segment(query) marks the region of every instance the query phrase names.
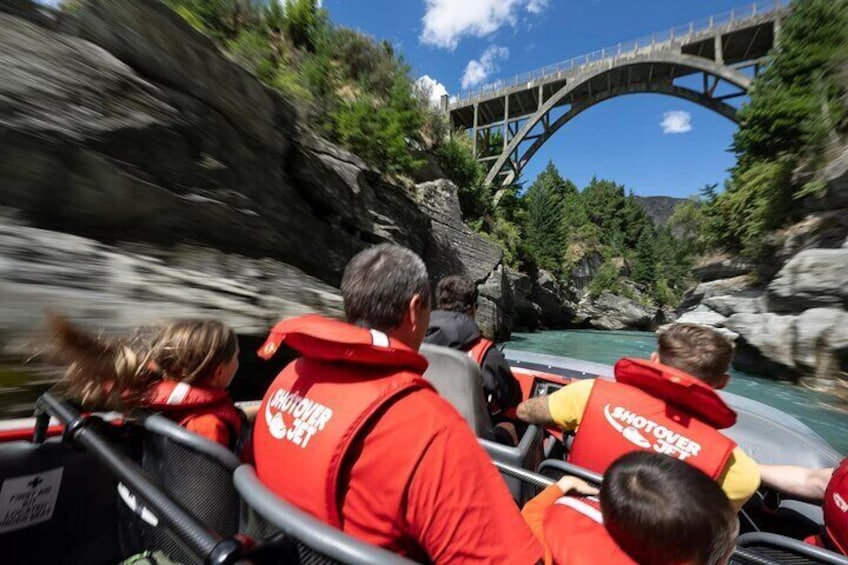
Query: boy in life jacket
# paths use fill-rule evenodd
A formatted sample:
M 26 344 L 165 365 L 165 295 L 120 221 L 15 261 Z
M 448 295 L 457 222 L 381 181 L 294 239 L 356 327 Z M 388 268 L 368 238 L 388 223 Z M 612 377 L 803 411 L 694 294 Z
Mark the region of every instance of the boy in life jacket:
M 649 450 L 673 456 L 695 466 L 718 482 L 737 509 L 747 501 L 759 485 L 759 471 L 755 462 L 718 430 L 735 424 L 736 415 L 713 390 L 725 386 L 734 348 L 728 340 L 710 328 L 692 324 L 675 324 L 658 336 L 658 351 L 651 355 L 651 360 L 621 359 L 615 366 L 615 382 L 598 379 L 579 380 L 547 396 L 530 399 L 518 406 L 518 417 L 529 423 L 550 425 L 555 424 L 566 430 L 577 430 L 569 455 L 569 462 L 603 473 L 611 462 L 624 453 L 635 450 Z
M 612 463 L 604 475 L 599 498 L 580 496 L 598 494 L 598 490 L 574 477 L 566 476 L 527 503 L 522 512 L 530 527 L 544 544 L 546 565 L 723 565 L 728 563 L 738 532 L 738 519 L 727 497 L 713 480 L 695 468 L 671 457 L 659 454 L 639 451 L 626 454 Z
M 152 328 L 139 329 L 130 337 L 106 337 L 96 336 L 60 317 L 50 317 L 53 356 L 69 366 L 57 386 L 64 396 L 76 401 L 85 409 L 126 411 L 138 408 L 159 412 L 193 432 L 233 449 L 241 433 L 243 416 L 233 403 L 226 390 L 238 369 L 238 343 L 234 331 L 221 321 L 213 319 L 191 319 L 170 321 Z
M 254 429 L 253 444 L 257 476 L 275 494 L 325 522 L 361 540 L 419 560 L 440 563 L 535 563 L 542 555 L 541 547 L 524 522 L 505 484 L 462 416 L 422 378 L 428 362 L 418 353 L 430 316 L 429 278 L 423 261 L 412 251 L 395 245 L 380 245 L 361 252 L 348 263 L 342 278 L 341 289 L 347 323 L 312 315 L 280 321 L 258 353 L 269 359 L 283 343 L 302 354 L 279 374 L 264 396 Z
M 786 465 L 759 465 L 763 483 L 783 493 L 803 499 L 823 503 L 824 528 L 819 536 L 813 536 L 804 541 L 848 556 L 848 458 L 844 458 L 836 468 L 823 468 L 817 469 Z
M 480 366 L 484 392 L 489 401 L 489 408 L 493 417 L 505 410 L 516 407 L 521 400 L 521 392 L 520 387 L 503 355 L 495 346 L 494 342 L 482 336 L 480 329 L 475 320 L 478 301 L 478 290 L 474 282 L 467 277 L 455 275 L 443 278 L 437 285 L 436 296 L 437 309 L 432 312 L 424 341 L 426 343 L 464 351 Z M 516 445 L 517 436 L 513 423 L 501 422 L 495 428 L 497 439 L 502 443 Z

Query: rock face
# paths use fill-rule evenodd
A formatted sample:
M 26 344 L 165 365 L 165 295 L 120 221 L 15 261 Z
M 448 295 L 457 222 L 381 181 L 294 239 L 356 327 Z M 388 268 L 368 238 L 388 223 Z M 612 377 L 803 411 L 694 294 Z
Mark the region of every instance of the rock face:
M 507 269 L 506 274 L 513 296 L 513 326 L 515 329 L 528 330 L 533 330 L 539 327 L 541 316 L 541 307 L 532 300 L 532 294 L 533 282 L 528 274 L 522 273 Z
M 0 204 L 20 210 L 32 224 L 107 241 L 142 241 L 164 246 L 187 242 L 254 257 L 271 257 L 296 266 L 335 285 L 349 256 L 370 244 L 388 240 L 406 245 L 425 256 L 429 222 L 402 188 L 388 184 L 353 155 L 301 133 L 289 103 L 242 68 L 222 56 L 208 39 L 196 32 L 162 4 L 151 0 L 88 0 L 71 16 L 65 12 L 48 26 L 3 13 L 0 5 L 0 65 L 3 69 L 0 96 L 4 101 L 0 123 L 0 178 L 3 184 Z
M 480 323 L 495 338 L 508 337 L 513 300 L 498 248 L 462 224 L 455 186 L 440 181 L 409 188 L 393 184 L 354 155 L 304 131 L 288 101 L 218 51 L 213 43 L 156 0 L 84 0 L 71 11 L 52 12 L 23 0 L 0 3 L 0 190 L 0 205 L 14 212 L 17 220 L 0 219 L 6 241 L 0 260 L 14 271 L 0 286 L 5 308 L 16 308 L 3 323 L 24 331 L 33 320 L 16 303 L 30 296 L 36 313 L 40 304 L 67 303 L 66 312 L 108 325 L 140 323 L 145 315 L 205 313 L 220 315 L 244 331 L 263 333 L 280 314 L 313 309 L 338 313 L 338 304 L 314 306 L 313 287 L 331 295 L 350 256 L 370 245 L 388 241 L 409 247 L 424 257 L 434 281 L 447 274 L 465 273 L 481 285 Z M 101 290 L 106 298 L 98 302 L 93 294 L 99 285 L 115 285 Z M 36 285 L 31 290 L 20 289 L 22 277 Z M 153 306 L 145 309 L 135 296 L 146 296 Z M 25 252 L 28 237 L 40 251 Z M 56 252 L 49 252 L 48 239 L 59 241 Z M 67 294 L 61 299 L 60 286 L 68 280 Z M 69 255 L 63 267 L 59 250 Z M 181 295 L 178 280 L 187 285 Z
M 800 312 L 810 308 L 827 307 L 845 308 L 848 304 L 848 249 L 809 249 L 798 254 L 786 264 L 768 286 L 768 301 L 770 310 L 784 312 Z
M 595 329 L 606 330 L 640 329 L 645 330 L 654 329 L 658 323 L 660 311 L 655 308 L 651 308 L 625 297 L 605 292 L 595 299 L 586 296 L 579 304 L 576 315 L 575 322 L 587 324 Z
M 230 324 L 241 334 L 263 336 L 278 319 L 312 312 L 343 318 L 342 301 L 338 290 L 295 268 L 271 259 L 254 259 L 206 248 L 182 246 L 165 251 L 146 245 L 108 245 L 86 238 L 31 227 L 7 216 L 0 223 L 0 346 L 4 354 L 17 357 L 30 355 L 34 348 L 26 341 L 43 327 L 45 308 L 69 316 L 74 320 L 99 328 L 119 330 L 163 318 L 217 316 Z
M 531 300 L 539 307 L 540 319 L 541 324 L 547 328 L 563 328 L 570 322 L 576 308 L 571 301 L 566 289 L 561 286 L 552 273 L 545 270 L 539 270 L 538 275 L 531 288 Z
M 571 285 L 578 296 L 581 296 L 587 288 L 605 260 L 599 251 L 591 251 L 579 259 L 572 270 L 569 278 Z
M 479 284 L 480 297 L 478 305 L 477 321 L 486 337 L 498 340 L 508 338 L 512 325 L 512 294 L 506 274 L 502 266 L 503 253 L 498 246 L 474 232 L 463 223 L 456 185 L 449 181 L 442 179 L 416 185 L 417 197 L 425 214 L 430 218 L 432 229 L 427 231 L 428 237 L 426 242 L 429 273 L 434 285 L 442 278 L 449 275 L 465 275 Z
M 720 268 L 710 267 L 699 273 L 702 281 L 717 276 L 727 277 L 702 282 L 685 296 L 679 321 L 711 325 L 737 340 L 734 366 L 751 372 L 827 386 L 848 371 L 848 232 L 848 198 L 844 195 L 848 188 L 847 147 L 822 171 L 822 179 L 828 183 L 825 198 L 809 205 L 815 210 L 802 221 L 774 235 L 776 254 L 771 264 L 758 268 L 760 277 L 766 276 L 764 283 L 755 285 L 753 276 L 737 274 L 746 268 L 743 262 L 725 259 Z M 822 210 L 824 200 L 832 209 Z
M 727 279 L 746 275 L 754 271 L 755 267 L 754 263 L 737 258 L 723 258 L 703 264 L 692 269 L 692 274 L 695 279 L 702 282 L 708 282 L 720 279 Z

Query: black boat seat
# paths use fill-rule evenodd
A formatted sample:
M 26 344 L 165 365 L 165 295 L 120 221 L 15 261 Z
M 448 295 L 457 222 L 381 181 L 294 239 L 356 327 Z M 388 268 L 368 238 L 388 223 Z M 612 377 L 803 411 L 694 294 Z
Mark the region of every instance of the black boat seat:
M 492 424 L 485 399 L 480 368 L 466 353 L 444 347 L 424 343 L 419 351 L 428 361 L 429 365 L 424 377 L 434 386 L 441 396 L 450 402 L 466 420 L 484 448 L 493 460 L 530 470 L 534 469 L 541 451 L 543 431 L 535 426 L 529 426 L 521 438 L 517 446 L 506 446 L 495 441 Z M 514 478 L 505 476 L 507 484 L 515 500 L 520 504 L 526 499 L 530 491 Z
M 117 515 L 124 504 L 116 500 L 116 482 L 126 485 L 125 491 L 138 494 L 135 509 L 148 508 L 147 514 L 157 517 L 157 527 L 178 541 L 178 545 L 193 557 L 192 562 L 234 563 L 245 550 L 237 538 L 222 538 L 220 533 L 200 522 L 171 495 L 164 492 L 132 458 L 127 456 L 123 431 L 134 431 L 131 426 L 107 426 L 98 416 L 82 416 L 72 405 L 46 392 L 35 402 L 39 422 L 35 434 L 40 437 L 47 426 L 47 415 L 52 416 L 65 426 L 62 442 L 75 452 L 90 456 L 89 464 L 82 471 L 82 481 L 95 481 L 107 489 L 102 495 L 102 500 L 110 503 L 112 513 L 110 523 L 97 522 L 97 526 L 113 532 L 121 520 Z M 123 547 L 119 558 L 95 559 L 69 559 L 64 553 L 55 561 L 41 561 L 28 554 L 26 558 L 8 562 L 25 563 L 115 563 L 129 555 Z M 89 492 L 87 497 L 78 501 L 76 518 L 80 523 L 93 522 L 92 508 L 102 502 Z M 51 537 L 47 536 L 40 539 L 40 544 L 54 546 L 65 552 L 61 536 Z M 97 466 L 102 466 L 111 476 L 96 476 Z M 219 493 L 207 492 L 207 497 L 216 500 Z M 8 555 L 4 546 L 4 563 Z M 75 529 L 73 525 L 69 530 L 72 536 Z M 138 435 L 131 433 L 130 439 Z
M 741 535 L 737 540 L 737 546 L 741 551 L 735 553 L 730 563 L 740 564 L 761 563 L 751 559 L 750 555 L 782 565 L 848 565 L 848 557 L 808 544 L 796 539 L 776 534 L 761 532 L 752 532 Z
M 0 543 L 3 563 L 114 563 L 120 561 L 123 555 L 118 542 L 117 521 L 116 482 L 107 469 L 88 453 L 64 444 L 57 438 L 38 444 L 27 441 L 18 441 L 0 444 Z
M 181 505 L 207 528 L 225 537 L 234 535 L 239 531 L 240 499 L 233 484 L 232 475 L 241 462 L 231 451 L 221 445 L 189 431 L 161 415 L 142 415 L 134 422 L 140 429 L 143 441 L 141 465 L 163 492 Z M 197 558 L 183 548 L 167 529 L 159 526 L 157 517 L 139 507 L 132 492 L 121 484 L 119 491 L 122 518 L 120 526 L 121 538 L 125 551 L 132 554 L 145 550 L 160 550 L 179 563 L 198 563 Z
M 451 403 L 465 419 L 478 438 L 494 440 L 495 436 L 484 393 L 480 367 L 465 353 L 449 348 L 424 343 L 419 351 L 427 360 L 429 365 L 423 376 L 432 384 L 440 395 Z
M 318 565 L 343 563 L 353 565 L 369 565 L 375 563 L 390 565 L 413 565 L 413 561 L 378 547 L 366 544 L 319 520 L 281 499 L 260 482 L 252 465 L 244 464 L 234 472 L 234 484 L 249 511 L 258 515 L 265 522 L 261 536 L 266 537 L 273 531 L 284 533 L 275 540 L 261 542 L 262 549 L 257 553 L 255 561 L 261 563 L 300 563 Z M 296 557 L 292 560 L 291 545 L 285 541 L 294 541 Z M 275 556 L 270 551 L 276 543 L 281 554 Z M 249 536 L 260 537 L 255 531 L 246 531 Z

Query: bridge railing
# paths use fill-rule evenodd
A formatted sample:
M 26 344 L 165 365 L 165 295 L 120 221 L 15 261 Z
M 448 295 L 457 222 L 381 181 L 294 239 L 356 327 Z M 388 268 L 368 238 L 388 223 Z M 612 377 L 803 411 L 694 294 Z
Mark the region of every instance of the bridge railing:
M 614 46 L 594 51 L 505 79 L 495 81 L 479 88 L 461 93 L 450 98 L 450 106 L 472 99 L 483 98 L 502 89 L 518 86 L 545 77 L 554 77 L 576 68 L 606 59 L 613 58 L 630 53 L 637 53 L 644 49 L 648 50 L 662 48 L 677 40 L 684 41 L 691 36 L 714 29 L 732 25 L 738 22 L 769 14 L 787 7 L 791 0 L 765 0 L 746 7 L 699 19 L 667 30 L 620 43 Z

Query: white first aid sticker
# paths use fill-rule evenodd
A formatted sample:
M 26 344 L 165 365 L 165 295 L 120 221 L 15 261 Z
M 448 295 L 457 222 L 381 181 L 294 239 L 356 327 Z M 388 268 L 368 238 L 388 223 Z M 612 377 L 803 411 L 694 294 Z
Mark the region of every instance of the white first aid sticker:
M 64 468 L 60 467 L 52 470 L 30 475 L 21 476 L 4 480 L 0 489 L 0 534 L 20 529 L 49 520 L 53 515 L 61 483 Z

